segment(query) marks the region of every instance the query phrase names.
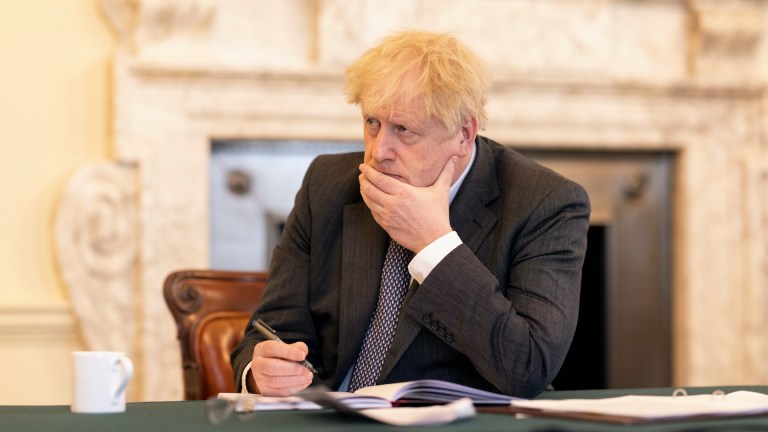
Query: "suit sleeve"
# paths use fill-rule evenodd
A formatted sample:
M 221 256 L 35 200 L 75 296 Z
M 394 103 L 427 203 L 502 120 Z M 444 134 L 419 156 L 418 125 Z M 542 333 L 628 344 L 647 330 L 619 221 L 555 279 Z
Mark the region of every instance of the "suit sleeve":
M 258 307 L 248 322 L 259 317 L 280 331 L 280 337 L 287 343 L 302 341 L 307 344 L 311 354 L 317 350 L 317 340 L 308 303 L 309 279 L 309 258 L 311 221 L 309 209 L 309 183 L 315 164 L 313 163 L 309 168 L 296 198 L 294 207 L 287 220 L 279 245 L 274 249 L 269 271 L 269 278 L 262 298 Z M 245 330 L 244 337 L 232 352 L 230 357 L 235 379 L 235 386 L 238 392 L 242 390 L 240 377 L 252 358 L 255 345 L 266 339 L 249 325 Z M 311 363 L 315 359 L 307 358 Z
M 466 245 L 459 246 L 446 256 L 426 278 L 407 307 L 407 313 L 421 322 L 438 322 L 437 326 L 424 325 L 425 329 L 437 334 L 436 327 L 443 330 L 439 335 L 444 341 L 467 356 L 482 376 L 505 393 L 522 397 L 532 397 L 540 393 L 553 380 L 562 364 L 571 342 L 577 324 L 581 273 L 586 247 L 586 235 L 589 225 L 589 200 L 584 189 L 572 182 L 564 182 L 545 196 L 529 214 L 519 233 L 500 233 L 501 241 L 509 242 L 510 258 L 508 266 L 493 274 Z M 499 281 L 509 281 L 502 287 Z

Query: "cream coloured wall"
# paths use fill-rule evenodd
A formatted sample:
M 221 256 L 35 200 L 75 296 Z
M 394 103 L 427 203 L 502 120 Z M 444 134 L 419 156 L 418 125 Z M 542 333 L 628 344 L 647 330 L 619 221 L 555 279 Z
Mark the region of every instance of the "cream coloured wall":
M 3 207 L 0 223 L 0 383 L 0 404 L 16 403 L 25 404 L 69 403 L 70 351 L 81 348 L 64 287 L 59 277 L 54 252 L 53 223 L 58 196 L 71 175 L 82 165 L 105 159 L 109 156 L 110 103 L 110 60 L 116 41 L 101 13 L 101 8 L 97 0 L 37 0 L 33 2 L 0 2 L 0 157 L 0 197 Z

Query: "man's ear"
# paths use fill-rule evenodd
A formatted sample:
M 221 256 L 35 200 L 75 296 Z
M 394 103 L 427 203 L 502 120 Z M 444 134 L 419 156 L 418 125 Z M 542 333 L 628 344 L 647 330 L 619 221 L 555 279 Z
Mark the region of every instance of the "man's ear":
M 463 157 L 470 153 L 476 137 L 478 129 L 478 123 L 476 117 L 471 117 L 461 126 L 461 140 L 459 144 L 459 156 Z

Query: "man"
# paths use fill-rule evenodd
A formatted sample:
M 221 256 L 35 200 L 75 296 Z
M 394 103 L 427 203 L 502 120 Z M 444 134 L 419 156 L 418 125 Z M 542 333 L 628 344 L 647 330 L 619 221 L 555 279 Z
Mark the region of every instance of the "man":
M 554 379 L 567 353 L 577 323 L 580 283 L 590 208 L 587 195 L 581 187 L 508 148 L 476 134 L 486 123 L 485 102 L 491 79 L 480 59 L 451 36 L 417 31 L 397 33 L 366 53 L 345 72 L 348 101 L 361 106 L 365 153 L 319 156 L 308 169 L 271 264 L 268 286 L 254 315 L 275 328 L 285 343 L 270 340 L 250 329 L 231 356 L 238 386 L 267 395 L 288 395 L 316 382 L 344 391 L 365 385 L 433 378 L 521 397 L 535 397 Z M 305 359 L 317 368 L 317 377 L 301 364 Z M 391 276 L 399 274 L 404 281 L 392 282 Z M 396 256 L 407 260 L 398 267 Z

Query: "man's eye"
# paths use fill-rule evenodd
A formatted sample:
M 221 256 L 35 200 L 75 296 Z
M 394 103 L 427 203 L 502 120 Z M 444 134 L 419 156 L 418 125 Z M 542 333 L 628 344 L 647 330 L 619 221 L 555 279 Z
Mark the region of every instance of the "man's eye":
M 398 126 L 397 127 L 397 131 L 403 134 L 408 134 L 412 132 L 406 127 L 401 125 L 400 125 Z
M 366 125 L 373 127 L 378 127 L 379 125 L 379 121 L 374 118 L 369 118 L 371 117 L 367 118 L 366 119 Z

